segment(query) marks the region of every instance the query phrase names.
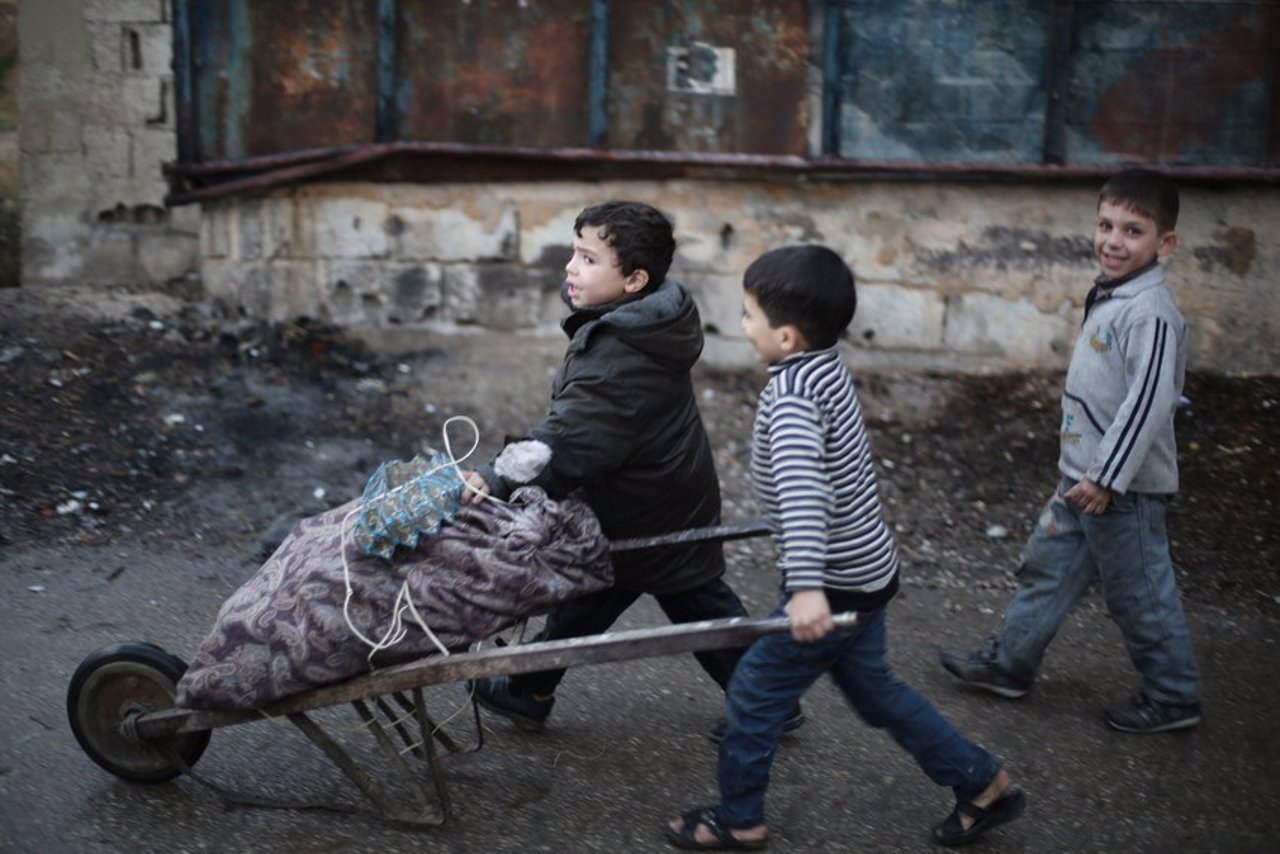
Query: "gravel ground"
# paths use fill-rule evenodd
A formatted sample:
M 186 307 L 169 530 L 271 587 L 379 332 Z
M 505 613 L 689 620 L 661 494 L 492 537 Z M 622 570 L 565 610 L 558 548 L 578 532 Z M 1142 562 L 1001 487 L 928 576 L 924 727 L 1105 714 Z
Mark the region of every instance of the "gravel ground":
M 557 338 L 496 341 L 489 335 L 434 339 L 412 353 L 384 357 L 335 330 L 312 325 L 245 323 L 217 316 L 192 296 L 67 289 L 0 291 L 0 545 L 166 539 L 246 543 L 246 555 L 259 554 L 291 519 L 339 504 L 356 493 L 380 460 L 406 457 L 423 445 L 439 445 L 443 419 L 461 413 L 477 421 L 483 455 L 541 415 L 561 343 Z M 1058 374 L 966 376 L 880 373 L 859 377 L 885 504 L 908 564 L 907 584 L 933 586 L 1009 583 L 1021 546 L 1055 477 Z M 1171 510 L 1172 548 L 1186 595 L 1210 601 L 1223 595 L 1264 610 L 1279 607 L 1280 378 L 1191 375 L 1177 423 L 1184 488 Z M 754 517 L 746 471 L 749 425 L 760 373 L 705 371 L 697 373 L 704 417 L 716 446 L 728 520 Z M 458 427 L 453 442 L 463 448 L 470 438 Z

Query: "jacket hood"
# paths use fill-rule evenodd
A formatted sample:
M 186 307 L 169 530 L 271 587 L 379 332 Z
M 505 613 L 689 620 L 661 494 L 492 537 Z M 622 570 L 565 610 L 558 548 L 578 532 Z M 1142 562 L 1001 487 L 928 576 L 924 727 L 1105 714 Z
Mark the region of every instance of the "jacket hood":
M 704 337 L 696 304 L 680 283 L 668 278 L 654 291 L 638 299 L 575 310 L 561 325 L 573 340 L 570 347 L 584 347 L 595 328 L 606 326 L 614 330 L 619 339 L 662 364 L 687 369 L 697 361 L 703 348 Z

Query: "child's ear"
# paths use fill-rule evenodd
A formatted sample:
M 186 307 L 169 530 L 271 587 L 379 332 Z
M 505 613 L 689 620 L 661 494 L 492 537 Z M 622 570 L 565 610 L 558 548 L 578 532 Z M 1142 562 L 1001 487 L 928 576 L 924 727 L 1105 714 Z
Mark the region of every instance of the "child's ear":
M 1157 251 L 1157 257 L 1165 256 L 1173 253 L 1177 246 L 1178 241 L 1176 231 L 1170 230 L 1162 235 L 1160 239 L 1160 244 Z
M 808 344 L 798 326 L 790 323 L 777 328 L 778 338 L 778 344 L 785 354 L 790 355 L 808 349 Z
M 624 283 L 624 291 L 631 294 L 638 293 L 643 290 L 649 281 L 649 275 L 647 270 L 637 268 L 629 275 Z

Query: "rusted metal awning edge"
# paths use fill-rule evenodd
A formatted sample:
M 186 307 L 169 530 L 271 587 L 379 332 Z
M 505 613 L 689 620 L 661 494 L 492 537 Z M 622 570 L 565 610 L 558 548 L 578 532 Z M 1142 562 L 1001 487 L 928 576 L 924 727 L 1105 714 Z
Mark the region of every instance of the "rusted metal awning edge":
M 424 142 L 394 142 L 305 150 L 258 157 L 191 164 L 168 164 L 165 169 L 173 185 L 183 185 L 165 197 L 166 205 L 177 206 L 267 190 L 322 178 L 402 181 L 559 180 L 611 178 L 641 179 L 682 177 L 733 180 L 772 178 L 799 180 L 920 180 L 927 181 L 1100 180 L 1126 165 L 1145 165 L 1185 183 L 1280 183 L 1280 167 L 1240 167 L 1166 166 L 1142 164 L 1064 165 L 857 160 L 836 157 L 570 148 L 531 148 Z

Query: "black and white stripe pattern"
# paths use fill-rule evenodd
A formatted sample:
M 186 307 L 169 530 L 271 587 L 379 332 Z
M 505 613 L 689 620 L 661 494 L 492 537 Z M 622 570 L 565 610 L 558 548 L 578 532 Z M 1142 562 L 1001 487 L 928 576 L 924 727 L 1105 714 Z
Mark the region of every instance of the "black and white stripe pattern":
M 797 354 L 770 367 L 771 379 L 760 395 L 753 430 L 751 473 L 755 493 L 778 546 L 786 591 L 825 588 L 854 592 L 875 592 L 891 582 L 898 566 L 897 548 L 883 519 L 869 447 L 852 377 L 834 348 Z

